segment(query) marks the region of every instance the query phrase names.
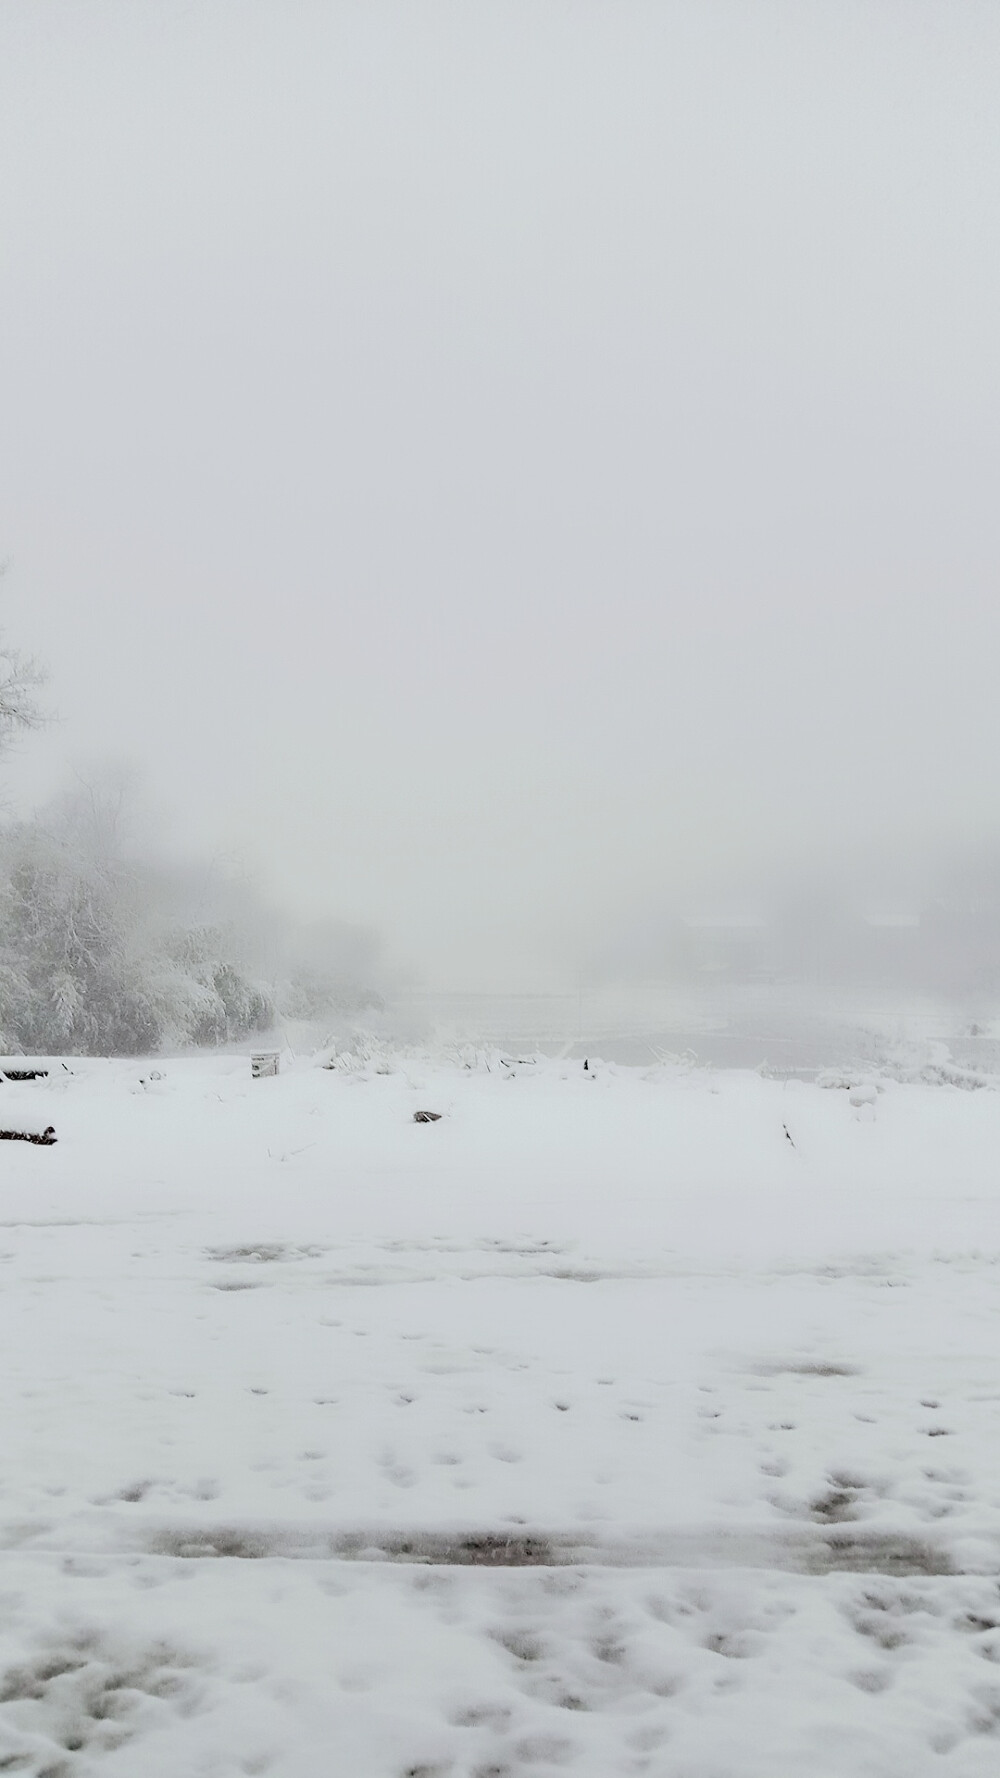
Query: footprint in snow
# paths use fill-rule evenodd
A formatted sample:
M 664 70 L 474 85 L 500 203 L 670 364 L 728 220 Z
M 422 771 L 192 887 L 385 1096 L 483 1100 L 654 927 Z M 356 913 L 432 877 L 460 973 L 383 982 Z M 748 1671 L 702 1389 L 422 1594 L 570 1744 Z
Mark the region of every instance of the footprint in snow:
M 510 1464 L 521 1462 L 523 1458 L 522 1452 L 510 1446 L 502 1444 L 491 1444 L 488 1448 L 489 1453 L 495 1460 Z
M 382 1462 L 381 1466 L 388 1481 L 394 1486 L 401 1489 L 408 1489 L 414 1486 L 417 1479 L 415 1473 L 404 1465 L 389 1460 Z

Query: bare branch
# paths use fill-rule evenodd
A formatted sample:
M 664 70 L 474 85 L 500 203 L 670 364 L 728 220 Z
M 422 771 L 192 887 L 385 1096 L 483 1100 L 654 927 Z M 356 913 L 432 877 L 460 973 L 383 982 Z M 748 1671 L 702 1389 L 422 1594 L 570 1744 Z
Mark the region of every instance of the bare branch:
M 47 719 L 38 700 L 37 694 L 45 681 L 45 672 L 33 658 L 0 643 L 0 749 L 19 732 L 40 729 Z
M 45 670 L 36 659 L 8 645 L 0 631 L 0 753 L 4 750 L 19 733 L 37 730 L 49 719 L 42 708 L 37 695 L 47 678 Z M 9 562 L 4 560 L 0 562 L 0 579 L 8 572 Z

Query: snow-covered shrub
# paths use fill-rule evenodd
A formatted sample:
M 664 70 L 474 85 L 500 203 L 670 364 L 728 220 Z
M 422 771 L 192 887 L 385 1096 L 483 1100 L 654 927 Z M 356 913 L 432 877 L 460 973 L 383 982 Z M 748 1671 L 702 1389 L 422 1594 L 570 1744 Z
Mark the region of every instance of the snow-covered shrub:
M 8 828 L 0 840 L 0 1030 L 5 1048 L 33 1053 L 146 1054 L 164 1043 L 220 1043 L 264 1029 L 273 1022 L 272 1000 L 242 969 L 220 928 L 185 924 L 180 909 L 165 914 L 173 884 L 126 855 L 108 823 L 83 821 L 76 804 L 45 821 L 26 822 Z
M 167 939 L 165 961 L 157 976 L 165 1026 L 172 1032 L 173 1040 L 202 1045 L 213 1045 L 235 1040 L 272 1027 L 276 1013 L 269 993 L 249 979 L 227 954 L 226 934 L 212 925 L 176 929 Z
M 369 1032 L 358 1031 L 342 1042 L 329 1046 L 321 1063 L 324 1068 L 351 1073 L 391 1074 L 400 1071 L 400 1047 Z

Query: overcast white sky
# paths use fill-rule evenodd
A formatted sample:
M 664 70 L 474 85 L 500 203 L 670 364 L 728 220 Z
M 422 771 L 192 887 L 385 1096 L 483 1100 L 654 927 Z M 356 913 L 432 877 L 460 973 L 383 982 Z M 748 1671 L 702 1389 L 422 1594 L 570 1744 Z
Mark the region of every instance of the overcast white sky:
M 6 773 L 15 797 L 40 798 L 80 760 L 134 760 L 176 843 L 240 853 L 297 908 L 375 924 L 434 981 L 465 986 L 537 982 L 635 909 L 823 849 L 832 859 L 881 836 L 893 847 L 996 834 L 1000 820 L 1000 5 L 967 0 L 659 1 L 378 0 L 3 0 L 0 16 L 0 552 L 10 560 L 1 614 L 10 638 L 46 658 L 58 723 Z

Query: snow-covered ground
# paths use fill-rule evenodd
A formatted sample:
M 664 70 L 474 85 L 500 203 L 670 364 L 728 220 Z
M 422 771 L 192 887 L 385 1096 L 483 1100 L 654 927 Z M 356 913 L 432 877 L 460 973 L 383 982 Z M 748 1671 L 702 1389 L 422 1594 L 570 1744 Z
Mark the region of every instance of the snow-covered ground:
M 0 1084 L 0 1126 L 57 1130 L 56 1147 L 4 1143 L 0 1219 L 3 1436 L 0 1442 L 0 1770 L 47 1778 L 271 1774 L 273 1778 L 847 1778 L 967 1778 L 1000 1772 L 1000 1093 L 885 1082 L 877 1093 L 680 1069 L 399 1059 L 390 1071 L 293 1063 L 274 1080 L 252 1081 L 246 1057 L 73 1064 L 42 1082 Z

